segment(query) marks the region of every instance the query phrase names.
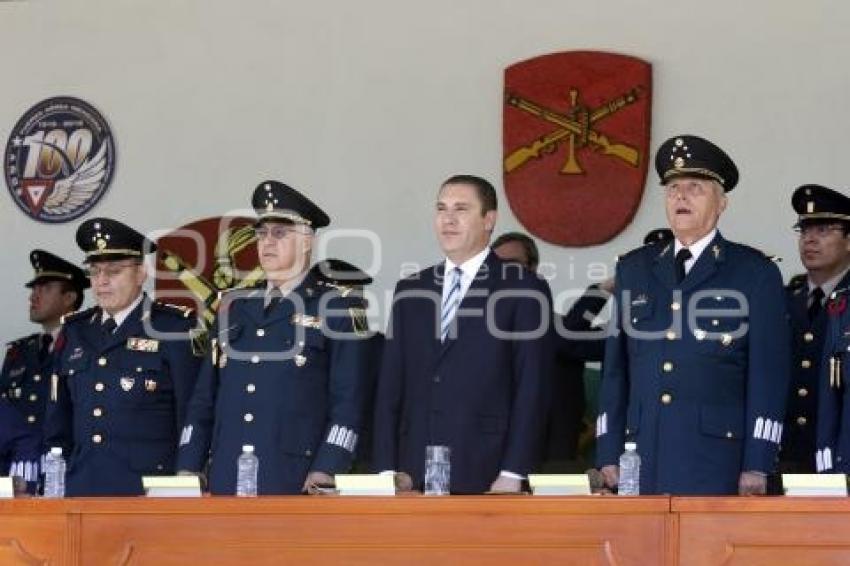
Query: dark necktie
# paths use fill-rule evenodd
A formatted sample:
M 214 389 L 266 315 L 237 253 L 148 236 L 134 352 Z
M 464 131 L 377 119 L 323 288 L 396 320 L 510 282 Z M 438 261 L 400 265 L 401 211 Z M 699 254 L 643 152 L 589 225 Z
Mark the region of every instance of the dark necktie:
M 283 298 L 283 294 L 279 287 L 274 287 L 269 290 L 266 296 L 264 310 L 266 314 L 270 312 L 277 304 L 281 302 Z
M 675 258 L 676 268 L 677 282 L 680 283 L 684 280 L 686 274 L 685 267 L 685 262 L 691 258 L 692 256 L 691 252 L 686 248 L 682 248 L 677 253 Z
M 53 342 L 53 338 L 52 334 L 48 333 L 41 334 L 40 347 L 38 356 L 40 362 L 44 362 L 49 355 L 50 351 L 50 346 Z
M 111 317 L 110 317 L 103 321 L 101 326 L 102 332 L 104 336 L 108 336 L 114 333 L 117 327 L 115 320 Z
M 820 287 L 816 287 L 810 294 L 810 303 L 808 309 L 808 317 L 810 322 L 813 322 L 823 308 L 823 304 L 824 292 Z

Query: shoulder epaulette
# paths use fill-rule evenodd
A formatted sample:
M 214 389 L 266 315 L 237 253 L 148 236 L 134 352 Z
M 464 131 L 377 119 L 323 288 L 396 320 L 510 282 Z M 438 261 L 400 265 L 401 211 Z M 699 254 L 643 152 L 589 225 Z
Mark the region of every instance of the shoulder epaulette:
M 778 263 L 782 261 L 782 259 L 780 256 L 768 254 L 758 248 L 752 246 L 748 244 L 744 244 L 739 242 L 730 242 L 726 242 L 732 244 L 740 249 L 746 250 L 766 260 L 774 263 Z
M 651 242 L 637 247 L 615 257 L 615 262 L 618 262 L 628 258 L 641 252 L 645 252 L 658 246 L 659 252 L 664 248 L 662 247 L 668 245 L 669 242 L 663 241 L 656 242 Z M 659 246 L 659 244 L 663 244 L 663 246 Z
M 188 318 L 194 314 L 194 309 L 185 306 L 157 301 L 153 301 L 152 307 L 157 310 L 163 312 L 167 312 L 184 318 Z
M 807 282 L 808 277 L 806 273 L 801 273 L 795 275 L 790 278 L 786 286 L 787 290 L 793 291 L 803 287 Z
M 91 307 L 86 309 L 65 314 L 60 319 L 60 323 L 64 325 L 71 322 L 85 318 L 93 314 L 97 307 Z
M 347 297 L 354 289 L 354 287 L 332 282 L 327 280 L 320 280 L 316 282 L 317 286 L 324 287 L 335 290 L 343 297 Z
M 32 334 L 18 338 L 7 343 L 7 349 L 13 349 L 11 348 L 22 346 L 38 338 L 41 335 L 38 333 L 34 333 Z

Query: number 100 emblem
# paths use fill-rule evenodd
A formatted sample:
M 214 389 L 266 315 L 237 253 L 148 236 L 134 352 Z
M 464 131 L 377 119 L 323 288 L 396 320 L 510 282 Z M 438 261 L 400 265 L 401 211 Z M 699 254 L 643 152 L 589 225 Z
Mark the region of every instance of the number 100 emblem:
M 115 149 L 113 137 L 105 120 L 98 111 L 84 101 L 69 97 L 58 97 L 45 100 L 32 107 L 19 119 L 11 133 L 4 153 L 4 170 L 6 182 L 13 199 L 24 212 L 35 220 L 51 223 L 67 222 L 83 215 L 95 205 L 108 188 L 115 166 Z

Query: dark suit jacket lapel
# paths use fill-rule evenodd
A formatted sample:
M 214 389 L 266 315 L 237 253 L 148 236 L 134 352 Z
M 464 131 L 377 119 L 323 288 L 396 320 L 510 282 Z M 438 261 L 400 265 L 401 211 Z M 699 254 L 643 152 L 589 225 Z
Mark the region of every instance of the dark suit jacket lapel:
M 421 320 L 414 323 L 425 325 L 429 342 L 426 346 L 431 348 L 437 358 L 441 356 L 444 345 L 441 341 L 441 327 L 442 301 L 443 282 L 445 275 L 445 261 L 435 265 L 423 275 L 423 290 L 434 298 L 433 300 L 428 297 L 416 302 L 423 305 L 424 311 L 421 316 Z
M 501 274 L 499 273 L 500 265 L 494 253 L 490 251 L 481 265 L 475 277 L 463 297 L 458 307 L 458 314 L 462 311 L 476 311 L 481 313 L 469 316 L 457 315 L 457 335 L 455 339 L 447 338 L 442 345 L 441 355 L 446 353 L 450 349 L 459 341 L 463 340 L 464 335 L 474 331 L 474 325 L 479 324 L 479 319 L 483 319 L 486 315 L 486 307 L 488 298 L 493 288 L 498 281 Z

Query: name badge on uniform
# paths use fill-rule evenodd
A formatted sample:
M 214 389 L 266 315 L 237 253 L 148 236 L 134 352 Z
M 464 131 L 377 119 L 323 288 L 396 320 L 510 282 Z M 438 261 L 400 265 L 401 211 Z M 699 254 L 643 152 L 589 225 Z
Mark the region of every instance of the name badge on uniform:
M 133 387 L 135 382 L 135 378 L 131 377 L 120 377 L 120 386 L 125 392 L 129 392 Z
M 648 303 L 648 299 L 647 295 L 643 294 L 639 294 L 633 301 L 632 299 L 631 305 L 634 306 L 640 306 L 645 305 Z
M 26 366 L 21 366 L 23 367 L 15 368 L 9 371 L 9 374 L 10 378 L 15 378 L 19 377 L 25 372 L 26 368 Z
M 126 348 L 129 350 L 147 352 L 158 352 L 159 345 L 159 341 L 154 339 L 132 337 L 128 338 Z
M 313 329 L 321 329 L 322 319 L 319 317 L 297 313 L 291 316 L 291 323 Z

